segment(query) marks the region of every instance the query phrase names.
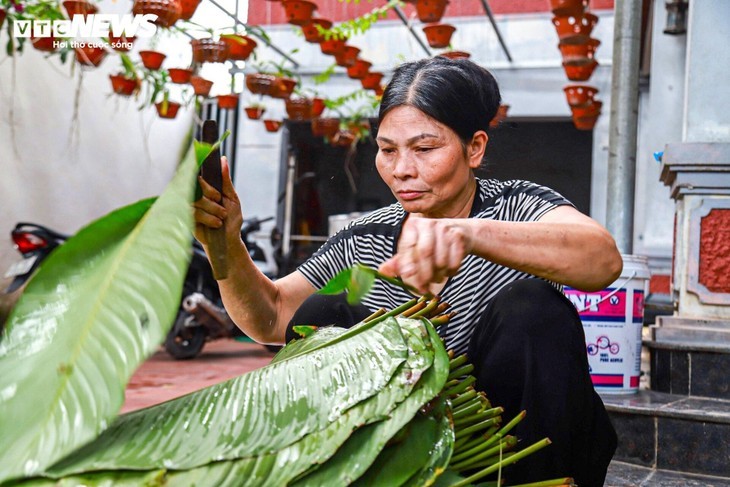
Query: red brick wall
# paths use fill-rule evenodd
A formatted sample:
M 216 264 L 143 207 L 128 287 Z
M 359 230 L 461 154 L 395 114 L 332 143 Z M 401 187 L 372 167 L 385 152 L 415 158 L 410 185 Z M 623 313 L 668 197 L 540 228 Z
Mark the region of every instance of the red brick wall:
M 722 209 L 713 209 L 706 217 L 702 218 L 700 234 L 699 282 L 711 291 L 721 293 L 730 293 L 730 210 Z
M 336 22 L 353 18 L 368 12 L 374 8 L 386 4 L 385 0 L 374 0 L 370 2 L 363 0 L 358 4 L 335 0 L 313 0 L 319 7 L 314 17 L 327 18 Z M 249 0 L 249 12 L 248 23 L 254 25 L 285 24 L 283 9 L 279 1 L 265 0 Z M 550 8 L 549 0 L 489 0 L 489 5 L 493 13 L 498 14 L 548 12 Z M 446 17 L 482 16 L 486 17 L 480 0 L 451 0 L 446 10 Z M 591 0 L 590 4 L 591 10 L 600 10 L 613 9 L 615 0 Z M 412 5 L 406 5 L 404 11 L 409 18 L 415 11 Z M 398 18 L 394 13 L 390 11 L 388 19 L 394 20 Z

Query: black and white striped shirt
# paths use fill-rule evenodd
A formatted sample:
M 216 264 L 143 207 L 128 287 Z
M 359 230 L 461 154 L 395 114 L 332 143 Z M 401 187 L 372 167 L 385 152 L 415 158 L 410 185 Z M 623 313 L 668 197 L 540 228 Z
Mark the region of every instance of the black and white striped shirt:
M 357 263 L 376 268 L 395 253 L 406 212 L 398 202 L 354 221 L 327 241 L 312 257 L 297 268 L 315 288 L 319 289 L 340 271 Z M 515 280 L 535 276 L 499 265 L 474 255 L 468 255 L 463 261 L 457 274 L 449 279 L 439 295 L 458 313 L 446 327 L 440 327 L 439 332 L 445 340 L 447 349 L 453 349 L 457 355 L 466 352 L 473 328 L 489 302 L 502 287 Z M 527 181 L 515 180 L 503 182 L 498 180 L 477 178 L 477 190 L 469 217 L 507 221 L 535 221 L 554 207 L 572 204 L 554 190 Z M 363 304 L 373 310 L 380 308 L 392 309 L 412 298 L 404 290 L 381 280 L 376 280 L 373 290 L 363 299 Z

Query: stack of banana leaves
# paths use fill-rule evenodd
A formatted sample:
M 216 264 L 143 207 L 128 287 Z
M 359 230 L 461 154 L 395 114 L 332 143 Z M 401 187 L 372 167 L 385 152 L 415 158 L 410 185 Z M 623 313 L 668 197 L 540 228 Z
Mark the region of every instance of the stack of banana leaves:
M 191 221 L 188 208 L 193 195 L 197 157 L 190 151 L 173 181 L 161 197 L 127 206 L 87 226 L 49 257 L 31 280 L 0 339 L 0 485 L 117 486 L 345 486 L 454 486 L 477 485 L 489 476 L 502 485 L 501 469 L 550 444 L 548 439 L 518 449 L 515 437 L 509 434 L 525 413 L 503 423 L 501 410 L 473 388 L 472 368 L 464 356 L 454 357 L 447 352 L 435 328 L 450 317 L 437 299 L 415 299 L 389 312 L 382 309 L 351 329 L 302 327 L 302 338 L 286 345 L 267 367 L 158 405 L 118 416 L 130 375 L 162 342 L 176 311 L 189 256 Z M 353 299 L 365 292 L 375 273 L 360 269 L 342 276 Z M 569 478 L 545 481 L 535 485 L 573 484 Z

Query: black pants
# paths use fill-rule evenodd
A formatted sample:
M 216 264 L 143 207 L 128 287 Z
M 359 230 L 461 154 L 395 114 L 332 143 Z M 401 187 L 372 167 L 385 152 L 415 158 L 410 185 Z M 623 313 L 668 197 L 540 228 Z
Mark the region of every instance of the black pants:
M 590 379 L 582 324 L 574 306 L 558 291 L 543 280 L 527 279 L 508 284 L 492 300 L 477 324 L 468 349 L 469 361 L 475 365 L 476 387 L 483 390 L 493 405 L 505 407 L 504 424 L 524 409 L 528 414 L 513 432 L 523 448 L 545 437 L 550 437 L 552 444 L 504 470 L 503 475 L 513 484 L 571 476 L 580 487 L 603 486 L 607 467 L 617 446 L 617 438 L 601 400 L 594 390 Z M 348 306 L 343 296 L 312 295 L 296 312 L 287 331 L 287 341 L 298 336 L 290 328 L 294 324 L 351 326 L 371 314 L 364 306 Z

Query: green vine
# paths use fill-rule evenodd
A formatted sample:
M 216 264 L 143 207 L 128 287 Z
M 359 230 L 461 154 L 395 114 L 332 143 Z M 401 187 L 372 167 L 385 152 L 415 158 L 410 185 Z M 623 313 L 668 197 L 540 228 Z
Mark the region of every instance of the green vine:
M 323 29 L 320 25 L 316 25 L 319 32 L 323 35 L 326 40 L 335 39 L 342 40 L 358 34 L 363 34 L 368 30 L 378 21 L 386 17 L 389 10 L 397 6 L 403 6 L 402 0 L 389 0 L 385 6 L 378 7 L 363 15 L 343 22 L 329 29 Z M 359 4 L 361 0 L 338 0 L 342 2 Z

